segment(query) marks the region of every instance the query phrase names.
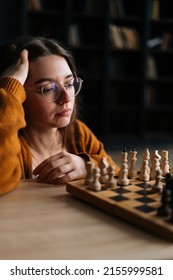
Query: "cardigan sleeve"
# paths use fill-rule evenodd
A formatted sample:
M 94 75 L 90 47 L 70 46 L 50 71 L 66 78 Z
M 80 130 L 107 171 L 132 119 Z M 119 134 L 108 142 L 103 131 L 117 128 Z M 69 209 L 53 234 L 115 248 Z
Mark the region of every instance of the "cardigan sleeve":
M 91 160 L 97 165 L 99 164 L 100 160 L 104 157 L 106 157 L 109 164 L 113 165 L 115 168 L 116 173 L 118 173 L 119 169 L 119 167 L 116 162 L 114 162 L 110 155 L 106 152 L 103 144 L 88 127 L 87 125 L 86 125 L 82 122 L 78 120 L 77 120 L 76 124 L 77 132 L 75 136 L 76 138 L 76 144 L 78 151 L 78 155 L 84 158 L 86 158 L 86 160 Z
M 19 159 L 19 154 L 21 150 L 18 134 L 19 129 L 25 126 L 24 112 L 23 108 L 22 103 L 25 99 L 25 92 L 23 87 L 21 83 L 15 79 L 9 77 L 5 77 L 0 79 L 0 195 L 4 194 L 11 191 L 16 188 L 22 175 L 21 167 Z

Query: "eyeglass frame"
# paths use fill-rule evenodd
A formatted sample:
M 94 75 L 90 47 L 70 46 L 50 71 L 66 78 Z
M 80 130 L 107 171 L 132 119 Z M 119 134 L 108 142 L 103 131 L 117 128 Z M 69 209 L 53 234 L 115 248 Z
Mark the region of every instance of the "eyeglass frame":
M 79 79 L 80 85 L 80 86 L 77 93 L 76 92 L 73 96 L 71 95 L 69 96 L 74 97 L 78 95 L 82 87 L 83 80 L 81 78 L 74 76 L 76 77 L 72 77 L 72 78 L 68 83 L 61 85 L 53 81 L 51 81 L 46 84 L 42 87 L 37 89 L 25 89 L 26 92 L 37 92 L 41 93 L 43 98 L 46 102 L 50 103 L 55 101 L 60 97 L 62 90 L 61 88 L 64 87 L 68 94 L 69 94 L 67 87 L 70 82 L 74 79 Z M 49 85 L 47 84 L 52 84 L 52 83 L 57 85 L 59 88 L 60 89 L 59 94 L 56 98 L 50 101 L 46 100 L 45 95 L 44 97 L 44 93 L 43 91 L 45 86 Z

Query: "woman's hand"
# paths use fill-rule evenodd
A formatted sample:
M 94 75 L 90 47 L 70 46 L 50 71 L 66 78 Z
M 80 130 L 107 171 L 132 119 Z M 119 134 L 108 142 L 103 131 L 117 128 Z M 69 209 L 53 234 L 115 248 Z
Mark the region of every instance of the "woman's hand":
M 49 183 L 56 184 L 62 184 L 74 180 L 82 179 L 86 177 L 87 173 L 86 169 L 85 160 L 78 156 L 64 151 L 60 153 L 50 157 L 37 166 L 33 172 L 34 175 L 38 175 L 37 180 L 39 182 Z
M 4 71 L 1 77 L 11 77 L 17 79 L 23 86 L 27 78 L 28 74 L 29 66 L 28 55 L 28 51 L 25 49 L 21 52 L 20 57 L 17 63 L 12 65 Z

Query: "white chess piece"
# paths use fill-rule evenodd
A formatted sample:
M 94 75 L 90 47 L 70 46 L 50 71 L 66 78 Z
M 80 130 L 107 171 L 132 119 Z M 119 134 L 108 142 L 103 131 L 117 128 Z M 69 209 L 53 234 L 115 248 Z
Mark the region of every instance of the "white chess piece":
M 148 165 L 148 160 L 145 159 L 145 161 L 144 159 L 141 167 L 139 176 L 139 180 L 146 182 L 149 181 L 150 177 L 150 169 Z
M 151 176 L 151 180 L 153 178 L 154 180 L 155 175 L 155 169 L 156 171 L 155 165 L 157 160 L 157 163 L 160 165 L 161 156 L 159 155 L 158 150 L 154 150 L 151 155 L 151 162 L 150 173 L 153 174 L 154 174 L 154 178 L 152 174 Z M 154 160 L 157 159 L 156 161 Z M 154 172 L 153 170 L 154 168 Z
M 150 178 L 151 180 L 155 179 L 156 175 L 156 170 L 160 170 L 160 163 L 159 158 L 154 158 L 153 161 L 152 165 L 152 169 L 150 173 Z
M 142 173 L 143 174 L 147 172 L 149 175 L 150 173 L 149 161 L 150 159 L 150 153 L 148 149 L 149 148 L 146 148 L 143 153 L 142 156 L 143 159 L 141 168 L 140 169 L 140 173 L 142 177 Z
M 100 168 L 96 167 L 94 167 L 93 170 L 93 181 L 90 186 L 91 189 L 95 191 L 100 191 L 101 189 L 102 184 L 100 182 Z
M 125 163 L 122 164 L 121 172 L 120 176 L 117 181 L 117 185 L 124 186 L 129 185 L 128 172 L 127 164 Z
M 168 173 L 170 173 L 170 168 L 168 160 L 168 151 L 164 150 L 162 152 L 162 158 L 160 166 L 162 171 L 162 176 L 164 176 Z
M 131 151 L 130 152 L 130 164 L 128 172 L 128 176 L 131 180 L 131 178 L 135 178 L 137 176 L 136 163 L 137 159 L 136 154 L 137 156 L 137 151 L 133 150 Z
M 121 152 L 121 165 L 120 169 L 118 173 L 118 177 L 121 177 L 121 171 L 123 167 L 124 169 L 123 164 L 126 164 L 127 169 L 128 167 L 127 161 L 128 162 L 127 156 L 128 158 L 128 154 L 125 150 Z
M 156 173 L 155 180 L 155 182 L 153 186 L 152 185 L 152 190 L 156 191 L 160 193 L 162 193 L 163 189 L 162 178 L 162 173 L 161 169 L 157 169 L 155 173 Z
M 94 163 L 92 161 L 88 161 L 86 164 L 87 175 L 85 179 L 85 185 L 86 185 L 90 186 L 93 181 L 93 173 Z
M 108 169 L 109 165 L 107 161 L 107 158 L 105 157 L 103 157 L 100 162 L 99 164 L 100 172 L 100 176 L 101 174 L 100 178 L 100 182 L 102 183 L 106 183 L 106 182 L 108 179 Z
M 115 177 L 115 170 L 114 166 L 110 165 L 108 169 L 108 173 L 109 177 L 107 181 L 105 186 L 109 188 L 112 188 L 116 186 L 117 185 L 116 182 L 114 175 Z

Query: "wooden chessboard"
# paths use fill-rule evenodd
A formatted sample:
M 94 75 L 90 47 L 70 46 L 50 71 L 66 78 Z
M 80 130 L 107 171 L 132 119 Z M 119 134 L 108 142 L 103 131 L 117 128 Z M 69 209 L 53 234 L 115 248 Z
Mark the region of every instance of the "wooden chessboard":
M 127 186 L 117 186 L 114 188 L 109 189 L 102 185 L 101 191 L 97 192 L 90 189 L 90 187 L 84 184 L 84 180 L 80 180 L 74 181 L 67 183 L 66 188 L 67 192 L 73 195 L 86 202 L 104 210 L 109 213 L 121 218 L 144 229 L 153 233 L 170 241 L 173 241 L 173 223 L 170 222 L 170 217 L 159 217 L 157 214 L 157 210 L 161 203 L 161 194 L 155 192 L 150 188 L 154 184 L 154 180 L 146 182 L 139 181 L 137 177 L 136 179 L 130 179 L 130 184 Z

